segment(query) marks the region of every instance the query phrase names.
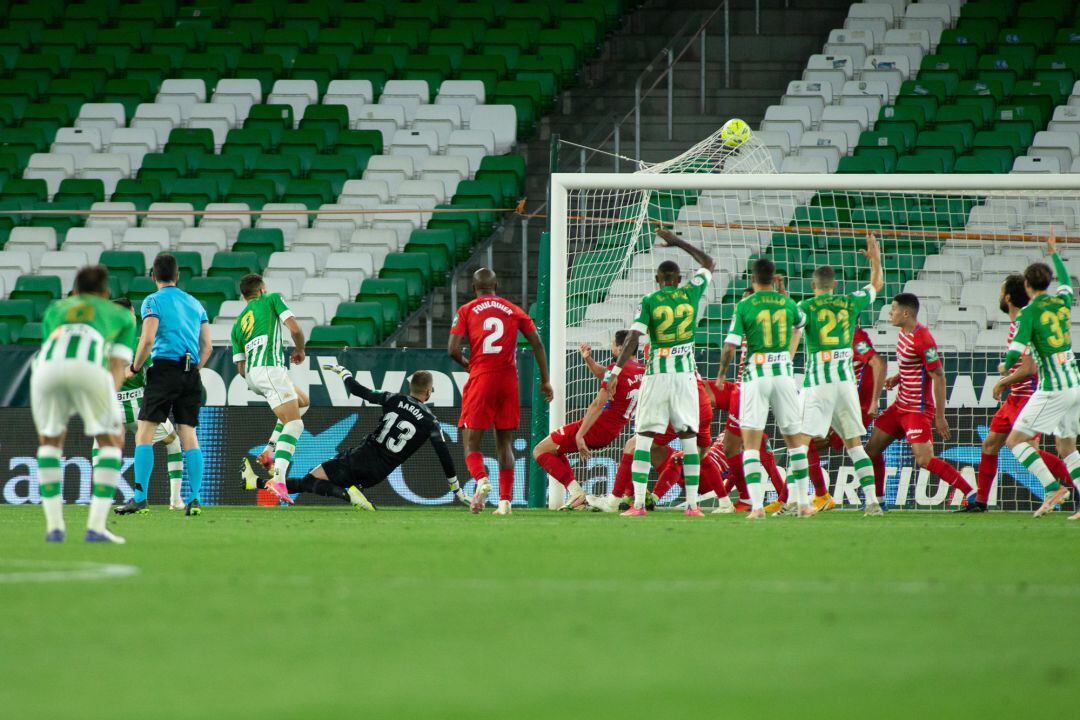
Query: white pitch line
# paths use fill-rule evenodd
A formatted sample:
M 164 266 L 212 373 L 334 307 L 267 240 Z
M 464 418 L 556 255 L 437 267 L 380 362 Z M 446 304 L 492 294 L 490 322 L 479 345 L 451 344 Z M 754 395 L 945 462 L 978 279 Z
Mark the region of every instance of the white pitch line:
M 118 579 L 133 576 L 139 573 L 139 568 L 133 565 L 84 561 L 61 561 L 0 559 L 0 584 L 92 581 Z

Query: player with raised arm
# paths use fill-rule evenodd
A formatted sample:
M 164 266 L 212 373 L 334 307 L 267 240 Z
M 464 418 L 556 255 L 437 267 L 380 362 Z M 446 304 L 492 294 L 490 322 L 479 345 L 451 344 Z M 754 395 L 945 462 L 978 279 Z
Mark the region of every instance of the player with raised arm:
M 169 510 L 184 510 L 184 504 L 181 494 L 183 471 L 183 450 L 178 436 L 170 420 L 166 419 L 155 431 L 153 442 L 165 445 L 167 453 L 167 470 L 170 486 Z M 145 387 L 145 368 L 138 373 L 126 379 L 116 394 L 121 405 L 125 429 L 134 434 L 137 428 L 139 411 Z M 113 508 L 116 514 L 126 514 L 132 512 L 145 513 L 149 512 L 146 498 L 148 489 L 136 484 L 135 497 L 126 504 Z M 133 303 L 127 298 L 118 298 L 113 300 L 114 304 L 127 310 L 135 318 Z M 96 461 L 99 451 L 96 440 L 91 450 L 92 462 Z M 131 349 L 133 354 L 137 343 L 133 342 Z
M 861 443 L 866 431 L 862 421 L 862 411 L 852 359 L 852 326 L 864 310 L 872 306 L 884 284 L 880 250 L 874 234 L 868 234 L 864 253 L 871 266 L 870 281 L 863 289 L 850 294 L 836 294 L 836 273 L 831 266 L 819 266 L 814 272 L 812 281 L 814 296 L 799 303 L 799 308 L 806 317 L 806 363 L 801 398 L 801 428 L 795 439 L 796 446 L 792 448 L 793 470 L 788 480 L 795 480 L 799 500 L 807 494 L 807 479 L 794 470 L 794 459 L 806 454 L 814 438 L 824 440 L 832 428 L 841 437 L 865 496 L 867 515 L 881 514 L 874 485 L 875 479 L 872 464 Z
M 382 414 L 379 424 L 358 447 L 345 450 L 312 470 L 302 479 L 284 481 L 289 493 L 305 492 L 341 499 L 361 510 L 376 510 L 361 491 L 383 482 L 393 471 L 403 464 L 424 444 L 430 442 L 440 462 L 451 490 L 460 504 L 469 505 L 469 500 L 459 486 L 453 461 L 443 435 L 440 422 L 426 405 L 433 390 L 433 375 L 427 371 L 418 371 L 410 377 L 408 394 L 374 391 L 357 382 L 350 371 L 339 365 L 323 365 L 323 369 L 339 375 L 349 393 L 381 408 Z M 257 477 L 249 464 L 244 471 L 245 488 L 249 490 L 266 487 L 267 481 Z
M 240 280 L 240 292 L 247 303 L 235 322 L 231 332 L 232 359 L 250 389 L 266 399 L 278 421 L 266 450 L 260 456 L 260 461 L 272 476 L 266 487 L 286 503 L 293 504 L 285 485 L 295 448 L 303 432 L 302 408 L 309 406 L 309 398 L 297 390 L 288 374 L 281 325 L 285 326 L 291 334 L 294 349 L 290 359 L 295 365 L 303 362 L 305 355 L 305 335 L 279 293 L 268 293 L 262 276 L 250 273 Z M 244 475 L 251 471 L 250 461 L 245 457 L 242 462 Z M 270 447 L 274 447 L 272 465 L 269 461 Z
M 108 270 L 102 265 L 80 268 L 75 277 L 73 294 L 48 305 L 42 321 L 42 344 L 33 364 L 30 387 L 32 417 L 39 436 L 37 467 L 41 503 L 46 519 L 46 542 L 63 542 L 66 535 L 63 511 L 61 459 L 69 421 L 74 414 L 80 417 L 86 434 L 95 438 L 100 448 L 93 469 L 92 488 L 85 541 L 123 544 L 125 540 L 106 529 L 108 513 L 114 497 L 122 463 L 123 425 L 117 395 L 133 356 L 131 346 L 135 344 L 135 321 L 130 312 L 108 301 Z
M 1028 347 L 1013 366 L 1006 369 L 1003 364 L 999 368 L 999 373 L 1004 376 L 994 385 L 993 394 L 998 401 L 1008 392 L 1007 397 L 992 418 L 987 435 L 983 442 L 978 470 L 975 500 L 961 507 L 957 512 L 987 512 L 989 496 L 998 468 L 998 454 L 1022 410 L 1038 386 L 1038 371 Z M 1021 310 L 1029 304 L 1030 299 L 1026 291 L 1023 277 L 1020 273 L 1007 276 L 1000 289 L 999 304 L 1001 311 L 1009 316 L 1010 322 L 1006 346 L 1011 345 L 1018 326 L 1017 318 Z M 1049 452 L 1038 449 L 1038 435 L 1030 441 L 1053 475 L 1062 485 L 1072 487 L 1073 483 L 1066 466 L 1062 460 Z
M 752 509 L 747 518 L 756 520 L 765 518 L 763 474 L 759 450 L 770 410 L 790 452 L 791 472 L 798 478 L 808 477 L 807 454 L 798 450 L 795 441 L 800 422 L 792 358 L 806 319 L 794 301 L 774 289 L 775 266 L 769 258 L 758 258 L 751 268 L 753 293 L 738 303 L 720 358 L 717 382 L 724 382 L 727 370 L 745 338 L 748 360 L 740 388 L 739 420 L 742 437 L 744 474 L 751 498 Z M 810 516 L 816 512 L 805 495 L 799 495 L 799 516 Z
M 1052 510 L 1067 495 L 1067 488 L 1057 480 L 1031 442 L 1039 434 L 1054 435 L 1058 452 L 1074 481 L 1080 478 L 1080 455 L 1077 451 L 1076 439 L 1080 426 L 1080 375 L 1072 348 L 1070 331 L 1073 288 L 1068 270 L 1056 251 L 1056 239 L 1052 229 L 1046 245 L 1054 269 L 1041 262 L 1030 265 L 1024 271 L 1024 285 L 1031 302 L 1019 312 L 1016 328 L 1003 363 L 1006 368 L 1012 368 L 1023 356 L 1029 345 L 1038 367 L 1039 387 L 1030 397 L 1017 417 L 1005 442 L 1017 459 L 1038 478 L 1045 490 L 1043 504 L 1034 512 L 1037 518 Z M 1054 294 L 1047 293 L 1055 274 L 1060 285 Z
M 561 509 L 572 510 L 586 506 L 586 494 L 576 479 L 567 457 L 571 453 L 580 453 L 583 463 L 589 459 L 592 450 L 604 448 L 617 440 L 623 429 L 633 416 L 638 397 L 644 367 L 633 358 L 624 367 L 624 381 L 619 384 L 615 397 L 609 397 L 606 389 L 602 384 L 582 419 L 564 426 L 552 432 L 533 449 L 533 456 L 539 466 L 566 488 L 569 498 Z M 581 353 L 591 372 L 600 380 L 608 369 L 593 361 L 587 345 L 582 345 Z M 611 349 L 613 358 L 618 357 L 626 341 L 629 330 L 619 330 L 615 334 Z
M 684 286 L 679 266 L 671 260 L 660 263 L 655 277 L 660 289 L 643 298 L 640 311 L 614 367 L 606 372 L 605 383 L 611 396 L 615 396 L 623 368 L 636 351 L 640 337 L 647 333 L 651 349 L 639 398 L 636 420 L 636 437 L 632 473 L 634 488 L 634 505 L 622 515 L 632 517 L 644 516 L 653 441 L 655 436 L 665 432 L 670 424 L 681 440 L 684 454 L 683 467 L 687 498 L 686 516 L 697 517 L 702 515 L 697 503 L 700 463 L 697 436 L 700 424 L 694 342 L 698 305 L 710 281 L 715 264 L 710 256 L 667 230 L 658 230 L 657 235 L 668 245 L 686 251 L 700 267 Z
M 915 294 L 901 293 L 893 298 L 890 314 L 890 323 L 900 329 L 897 344 L 898 374 L 886 379 L 886 389 L 899 388 L 896 399 L 877 419 L 866 449 L 875 470 L 875 488 L 885 480 L 884 450 L 895 440 L 906 437 L 918 467 L 926 469 L 966 496 L 972 492 L 971 486 L 951 464 L 933 453 L 934 428 L 945 441 L 951 440 L 951 430 L 945 415 L 945 374 L 935 341 L 928 328 L 918 321 L 919 301 Z M 880 505 L 871 508 L 868 504 L 866 515 L 879 515 L 882 511 Z
M 466 453 L 466 466 L 477 484 L 471 507 L 474 514 L 481 511 L 492 489 L 481 450 L 481 443 L 487 429 L 495 428 L 499 478 L 500 501 L 494 515 L 510 515 L 513 495 L 514 473 L 513 436 L 520 419 L 519 383 L 516 362 L 517 335 L 520 330 L 533 350 L 540 376 L 540 391 L 546 402 L 551 402 L 553 390 L 549 380 L 547 356 L 532 319 L 520 307 L 496 294 L 498 286 L 496 274 L 487 267 L 474 272 L 472 286 L 477 298 L 459 308 L 450 332 L 447 354 L 470 373 L 462 394 L 462 406 L 459 421 Z M 467 337 L 470 349 L 468 360 L 462 354 L 462 344 Z

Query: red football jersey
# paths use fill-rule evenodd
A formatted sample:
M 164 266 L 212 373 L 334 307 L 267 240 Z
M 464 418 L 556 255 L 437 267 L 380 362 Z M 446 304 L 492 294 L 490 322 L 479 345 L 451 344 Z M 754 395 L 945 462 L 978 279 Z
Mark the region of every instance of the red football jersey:
M 458 311 L 450 332 L 467 338 L 470 346 L 469 371 L 472 377 L 488 373 L 516 371 L 516 349 L 518 332 L 536 331 L 534 321 L 519 307 L 510 301 L 494 295 L 486 295 L 478 298 L 462 306 Z
M 853 368 L 857 379 L 860 401 L 863 408 L 868 408 L 876 399 L 872 397 L 874 382 L 873 373 L 868 363 L 877 353 L 868 334 L 859 326 L 853 334 L 852 348 L 853 352 Z
M 645 367 L 634 359 L 630 359 L 624 365 L 617 382 L 615 396 L 608 401 L 601 414 L 596 421 L 595 426 L 616 431 L 625 426 L 634 415 Z M 611 364 L 607 369 L 611 369 L 615 365 Z
M 1030 397 L 1034 391 L 1038 386 L 1038 376 L 1037 374 L 1022 382 L 1011 386 L 1009 392 L 1010 396 L 1014 396 L 1020 398 Z M 1007 346 L 1011 344 L 1017 328 L 1017 322 L 1013 321 L 1010 325 L 1006 345 Z M 1021 364 L 1023 356 L 1010 368 L 1008 368 L 1005 374 L 1009 375 L 1016 371 Z M 1026 348 L 1023 355 L 1027 356 L 1030 351 Z
M 919 323 L 911 333 L 900 331 L 897 343 L 897 357 L 899 368 L 900 382 L 896 404 L 901 411 L 933 413 L 935 407 L 932 393 L 930 372 L 942 367 L 935 340 L 926 326 Z

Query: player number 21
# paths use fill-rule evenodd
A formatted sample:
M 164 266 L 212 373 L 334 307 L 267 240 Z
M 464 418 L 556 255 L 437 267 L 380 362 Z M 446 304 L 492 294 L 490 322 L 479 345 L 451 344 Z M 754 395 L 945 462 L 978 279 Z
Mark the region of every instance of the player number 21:
M 657 329 L 657 340 L 661 342 L 686 341 L 693 338 L 694 307 L 689 304 L 680 304 L 673 308 L 661 305 L 655 308 L 653 312 L 653 318 L 659 322 Z M 677 318 L 680 322 L 675 332 L 668 332 Z
M 785 309 L 779 309 L 770 314 L 769 310 L 762 310 L 755 318 L 756 323 L 762 327 L 764 336 L 764 342 L 766 346 L 773 347 L 774 325 L 776 329 L 776 334 L 778 337 L 778 345 L 783 346 L 787 344 L 787 318 Z
M 503 349 L 501 345 L 496 344 L 503 336 L 505 332 L 505 327 L 503 321 L 496 317 L 489 317 L 483 321 L 483 329 L 485 333 L 482 348 L 484 354 L 499 354 Z
M 827 309 L 820 309 L 817 314 L 817 321 L 822 324 L 820 331 L 820 342 L 824 345 L 837 345 L 841 344 L 841 339 L 832 333 L 839 323 L 843 327 L 844 338 L 849 335 L 848 311 L 842 309 L 837 313 Z

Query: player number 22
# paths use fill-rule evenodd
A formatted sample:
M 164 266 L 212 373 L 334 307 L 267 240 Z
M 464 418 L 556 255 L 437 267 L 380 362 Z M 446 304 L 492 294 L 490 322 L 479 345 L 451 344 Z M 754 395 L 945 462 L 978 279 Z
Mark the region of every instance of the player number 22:
M 489 317 L 483 321 L 483 328 L 485 335 L 482 348 L 484 354 L 499 354 L 503 349 L 502 345 L 495 344 L 504 336 L 505 328 L 503 321 L 496 317 Z
M 773 329 L 775 324 L 778 340 L 777 345 L 784 346 L 787 344 L 787 332 L 788 332 L 786 311 L 783 309 L 779 309 L 770 314 L 769 310 L 761 310 L 755 319 L 756 323 L 762 327 L 764 336 L 764 342 L 767 347 L 774 347 L 773 339 L 774 335 Z
M 404 420 L 396 423 L 399 434 L 395 437 L 388 440 L 385 444 L 386 448 L 394 453 L 400 452 L 406 444 L 416 433 L 416 427 L 411 423 Z M 393 427 L 399 416 L 394 411 L 386 414 L 383 420 L 383 426 L 376 440 L 381 443 L 386 439 L 388 434 Z
M 661 342 L 686 341 L 693 338 L 694 307 L 689 304 L 680 304 L 673 309 L 667 306 L 659 306 L 654 309 L 653 316 L 659 323 L 657 330 L 657 340 Z M 674 323 L 677 318 L 680 322 L 674 333 L 668 331 Z

